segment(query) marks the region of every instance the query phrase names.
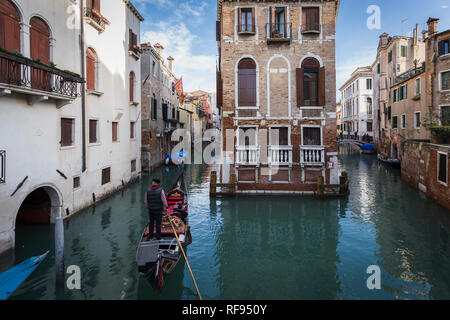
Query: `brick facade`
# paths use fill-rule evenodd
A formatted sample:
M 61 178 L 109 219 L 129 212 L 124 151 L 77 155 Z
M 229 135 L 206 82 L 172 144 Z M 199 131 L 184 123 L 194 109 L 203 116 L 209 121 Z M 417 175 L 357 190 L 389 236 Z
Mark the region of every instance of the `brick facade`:
M 315 185 L 306 182 L 309 178 L 315 184 L 313 176 L 321 175 L 326 177 L 326 183 L 337 183 L 336 104 L 335 31 L 338 1 L 301 1 L 297 2 L 287 1 L 219 1 L 221 24 L 221 30 L 219 46 L 220 64 L 219 68 L 223 85 L 222 112 L 223 116 L 224 150 L 230 149 L 225 142 L 228 128 L 236 131 L 243 126 L 256 126 L 259 132 L 269 131 L 273 126 L 285 126 L 289 128 L 289 144 L 292 148 L 292 163 L 281 166 L 276 174 L 266 175 L 270 166 L 261 162 L 258 166 L 236 165 L 236 150 L 231 147 L 229 156 L 234 162 L 230 171 L 222 170 L 221 177 L 226 181 L 228 173 L 236 173 L 239 183 L 238 190 L 283 190 L 302 191 L 315 190 Z M 325 100 L 322 106 L 316 106 L 312 109 L 297 103 L 297 70 L 307 58 L 315 58 L 325 70 L 324 85 Z M 251 58 L 256 64 L 257 108 L 241 108 L 237 106 L 237 65 L 243 58 Z M 320 165 L 308 166 L 301 162 L 302 129 L 304 125 L 318 127 L 321 131 L 321 146 L 325 156 Z M 267 41 L 267 25 L 272 7 L 284 8 L 287 22 L 292 25 L 292 35 L 289 41 Z M 321 27 L 319 33 L 302 33 L 302 7 L 317 6 L 320 11 Z M 239 8 L 252 8 L 256 17 L 254 33 L 239 34 L 237 25 Z M 263 146 L 265 141 L 260 141 L 260 159 L 267 158 L 268 149 Z M 331 173 L 326 167 L 326 162 L 334 162 L 335 169 Z M 250 183 L 246 180 L 253 175 L 256 182 Z M 235 145 L 239 142 L 234 138 Z

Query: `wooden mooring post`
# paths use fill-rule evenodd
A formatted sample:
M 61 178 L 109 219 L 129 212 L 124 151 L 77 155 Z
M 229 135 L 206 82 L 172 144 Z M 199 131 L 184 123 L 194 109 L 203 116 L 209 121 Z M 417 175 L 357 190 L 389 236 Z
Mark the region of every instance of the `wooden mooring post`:
M 317 184 L 317 195 L 319 198 L 330 197 L 343 197 L 348 196 L 350 192 L 349 185 L 349 181 L 347 172 L 343 172 L 339 179 L 339 184 L 324 184 L 324 177 L 318 177 Z
M 220 196 L 235 196 L 236 194 L 237 188 L 236 175 L 231 173 L 230 178 L 230 182 L 228 183 L 218 183 L 217 180 L 217 173 L 214 171 L 212 171 L 210 177 L 210 195 L 211 197 Z M 219 193 L 217 190 L 218 186 L 220 189 Z

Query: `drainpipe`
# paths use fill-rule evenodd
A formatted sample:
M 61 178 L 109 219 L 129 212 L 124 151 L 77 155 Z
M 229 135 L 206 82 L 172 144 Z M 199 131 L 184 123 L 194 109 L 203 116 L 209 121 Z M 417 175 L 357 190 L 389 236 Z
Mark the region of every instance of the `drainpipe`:
M 85 82 L 81 82 L 82 106 L 82 171 L 83 173 L 87 170 L 86 165 L 86 101 Z M 81 72 L 82 77 L 85 79 L 85 51 L 84 40 L 85 42 L 84 35 L 84 23 L 83 19 L 84 13 L 84 0 L 80 0 L 80 34 Z

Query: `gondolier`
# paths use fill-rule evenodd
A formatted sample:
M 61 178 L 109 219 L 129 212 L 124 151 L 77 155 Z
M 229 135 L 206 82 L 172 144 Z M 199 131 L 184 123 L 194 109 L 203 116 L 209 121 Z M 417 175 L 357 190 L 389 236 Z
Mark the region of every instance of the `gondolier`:
M 157 240 L 161 240 L 161 229 L 162 217 L 163 211 L 166 211 L 168 206 L 166 197 L 163 189 L 160 184 L 160 179 L 153 179 L 151 188 L 146 192 L 145 201 L 146 206 L 148 210 L 149 216 L 149 233 L 148 238 L 151 239 L 153 238 L 154 228 L 156 223 L 156 236 Z

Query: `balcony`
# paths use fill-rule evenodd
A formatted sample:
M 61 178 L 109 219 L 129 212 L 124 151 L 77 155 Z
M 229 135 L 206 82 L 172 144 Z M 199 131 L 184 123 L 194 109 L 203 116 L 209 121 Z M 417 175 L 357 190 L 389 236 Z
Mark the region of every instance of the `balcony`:
M 292 24 L 290 23 L 270 23 L 266 24 L 266 39 L 268 43 L 289 42 L 292 40 Z
M 132 56 L 137 60 L 139 60 L 141 55 L 143 52 L 141 48 L 139 46 L 135 45 L 130 45 L 129 50 L 129 55 Z
M 78 95 L 78 84 L 84 81 L 80 76 L 69 71 L 63 71 L 58 69 L 24 57 L 19 54 L 8 53 L 4 51 L 0 51 L 0 97 L 15 92 L 28 95 L 28 102 L 30 105 L 51 98 L 56 100 L 57 106 L 59 108 L 73 101 Z
M 310 24 L 303 24 L 301 30 L 302 34 L 320 34 L 321 32 L 321 24 L 317 23 L 314 23 Z
M 105 30 L 106 26 L 110 24 L 110 23 L 101 13 L 96 10 L 92 8 L 85 7 L 84 10 L 84 14 L 86 22 L 90 24 L 92 26 L 100 33 L 101 33 Z
M 268 156 L 269 165 L 272 166 L 287 166 L 291 167 L 292 165 L 292 155 L 293 147 L 291 146 L 270 146 L 268 147 L 269 151 Z
M 260 162 L 260 148 L 257 146 L 236 146 L 236 165 L 238 166 L 242 165 L 247 166 L 259 166 Z
M 300 161 L 302 166 L 323 166 L 325 163 L 325 150 L 324 146 L 300 146 Z

